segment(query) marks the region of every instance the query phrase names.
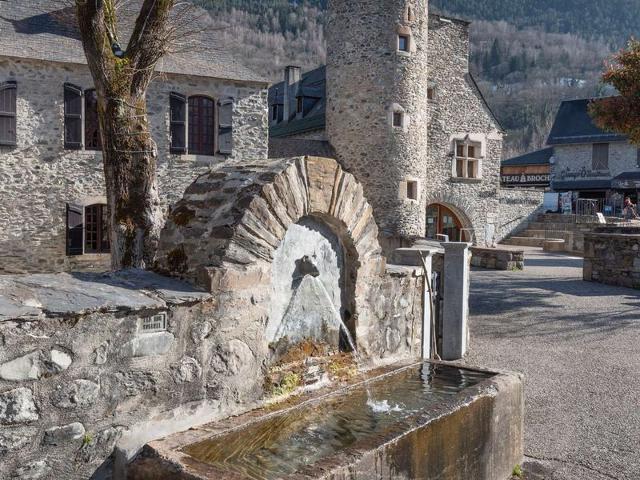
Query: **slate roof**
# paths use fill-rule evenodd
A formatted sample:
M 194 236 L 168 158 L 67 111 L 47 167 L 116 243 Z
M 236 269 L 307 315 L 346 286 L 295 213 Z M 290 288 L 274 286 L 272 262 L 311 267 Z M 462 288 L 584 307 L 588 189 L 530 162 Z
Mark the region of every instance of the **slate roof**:
M 302 74 L 298 89 L 298 93 L 307 98 L 314 99 L 315 102 L 302 119 L 294 119 L 295 112 L 293 112 L 289 122 L 281 122 L 270 127 L 270 137 L 285 137 L 301 133 L 317 130 L 321 130 L 325 128 L 326 120 L 326 66 L 322 66 Z M 270 87 L 268 97 L 268 101 L 269 105 L 284 105 L 284 93 L 285 85 L 284 81 Z
M 627 137 L 625 135 L 607 132 L 596 126 L 588 112 L 588 106 L 592 99 L 582 99 L 562 102 L 547 142 L 548 145 L 578 144 L 590 143 L 607 142 L 626 141 Z
M 75 9 L 60 0 L 0 0 L 0 55 L 21 58 L 79 64 L 86 64 L 85 58 L 76 24 Z M 176 74 L 185 74 L 224 79 L 238 80 L 269 84 L 267 79 L 251 70 L 222 49 L 210 16 L 204 9 L 193 9 L 193 33 L 184 38 L 179 48 L 180 52 L 168 55 L 159 62 L 157 71 Z M 118 14 L 121 21 L 120 30 L 120 39 L 124 49 L 137 15 L 140 0 L 129 0 L 124 2 Z
M 550 164 L 550 160 L 553 155 L 553 147 L 543 149 L 501 161 L 503 166 L 511 166 L 534 165 L 546 165 Z
M 336 159 L 336 154 L 332 146 L 328 141 L 320 140 L 314 140 L 294 138 L 270 138 L 269 145 L 269 158 L 282 158 L 307 155 L 312 156 L 330 158 Z
M 312 109 L 301 119 L 291 118 L 289 122 L 281 122 L 270 127 L 270 137 L 284 137 L 311 131 L 324 129 L 326 125 L 326 65 L 302 74 L 298 92 L 305 97 L 317 100 Z M 499 129 L 505 131 L 496 116 L 488 104 L 472 75 L 468 73 L 465 78 L 485 107 L 487 111 Z M 284 81 L 270 87 L 268 101 L 269 105 L 284 105 L 284 90 L 285 86 Z

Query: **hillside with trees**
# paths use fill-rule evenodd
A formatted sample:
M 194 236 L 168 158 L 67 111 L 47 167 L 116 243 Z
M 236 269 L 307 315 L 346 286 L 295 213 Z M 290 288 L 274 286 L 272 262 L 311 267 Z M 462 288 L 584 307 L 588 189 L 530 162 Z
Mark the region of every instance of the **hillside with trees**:
M 473 20 L 471 30 L 472 44 L 471 69 L 488 101 L 508 133 L 505 153 L 507 157 L 543 146 L 555 114 L 561 100 L 601 95 L 600 77 L 604 62 L 633 35 L 639 33 L 637 19 L 640 15 L 640 2 L 633 0 L 476 0 L 431 0 L 432 11 Z M 210 11 L 225 47 L 246 59 L 254 69 L 267 75 L 275 81 L 281 80 L 284 65 L 297 64 L 307 70 L 324 63 L 326 59 L 324 32 L 326 0 L 195 0 Z

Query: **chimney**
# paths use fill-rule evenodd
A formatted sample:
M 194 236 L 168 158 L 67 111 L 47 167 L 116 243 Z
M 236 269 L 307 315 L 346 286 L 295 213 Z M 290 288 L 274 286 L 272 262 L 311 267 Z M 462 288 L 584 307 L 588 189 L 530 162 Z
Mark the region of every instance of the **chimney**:
M 290 118 L 295 115 L 297 108 L 297 96 L 300 78 L 301 78 L 301 68 L 297 66 L 288 66 L 285 68 L 284 81 L 284 104 L 283 121 L 287 124 Z

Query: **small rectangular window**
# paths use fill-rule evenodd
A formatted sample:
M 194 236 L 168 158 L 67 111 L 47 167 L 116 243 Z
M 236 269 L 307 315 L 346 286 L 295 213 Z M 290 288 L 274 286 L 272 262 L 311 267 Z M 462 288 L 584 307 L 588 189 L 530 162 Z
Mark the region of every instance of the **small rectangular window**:
M 278 107 L 277 105 L 273 105 L 272 110 L 272 120 L 275 122 L 277 122 L 278 118 Z
M 461 143 L 458 143 L 456 146 L 456 156 L 459 157 L 465 157 L 465 145 Z
M 149 333 L 165 331 L 167 330 L 167 316 L 165 312 L 160 313 L 149 317 L 145 317 L 142 319 L 141 330 L 145 333 Z
M 609 166 L 609 143 L 599 143 L 593 144 L 592 157 L 592 169 L 595 171 L 599 171 L 608 170 Z
M 470 143 L 466 141 L 457 141 L 455 145 L 455 163 L 454 176 L 458 178 L 463 178 L 478 179 L 480 176 L 480 165 L 481 145 L 476 143 Z
M 393 115 L 393 126 L 396 127 L 402 127 L 403 125 L 403 113 L 401 112 L 394 112 Z
M 17 124 L 16 120 L 17 104 L 17 84 L 13 81 L 0 84 L 0 145 L 13 146 L 17 145 Z
M 434 100 L 435 96 L 435 90 L 433 87 L 429 87 L 427 90 L 427 99 L 430 100 Z
M 413 200 L 418 200 L 418 182 L 416 181 L 407 181 L 407 198 Z
M 297 96 L 297 113 L 303 113 L 304 101 L 303 97 L 299 96 L 298 98 Z
M 399 35 L 398 38 L 398 50 L 406 52 L 410 51 L 409 50 L 409 37 L 405 35 Z

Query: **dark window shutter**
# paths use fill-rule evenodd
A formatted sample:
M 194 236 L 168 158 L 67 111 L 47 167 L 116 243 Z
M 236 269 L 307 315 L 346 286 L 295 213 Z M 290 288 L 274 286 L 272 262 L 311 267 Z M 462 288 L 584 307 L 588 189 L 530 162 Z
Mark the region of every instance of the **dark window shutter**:
M 218 151 L 223 154 L 232 154 L 233 150 L 233 110 L 234 102 L 232 98 L 227 98 L 219 100 L 218 119 Z
M 179 154 L 183 154 L 187 153 L 186 142 L 186 109 L 187 101 L 186 96 L 173 92 L 170 95 L 170 130 L 171 142 L 170 149 L 171 153 Z
M 64 83 L 64 147 L 67 149 L 82 149 L 82 89 L 69 83 Z
M 66 210 L 67 228 L 66 236 L 67 242 L 67 255 L 74 256 L 83 254 L 83 230 L 84 228 L 83 207 L 77 205 L 67 204 Z
M 98 101 L 97 94 L 95 89 L 90 89 L 85 91 L 84 95 L 85 101 L 85 110 L 84 114 L 85 126 L 85 150 L 102 150 L 99 122 L 98 109 Z
M 16 123 L 17 95 L 17 85 L 15 81 L 11 81 L 0 84 L 0 145 L 13 146 L 17 145 L 17 127 Z

